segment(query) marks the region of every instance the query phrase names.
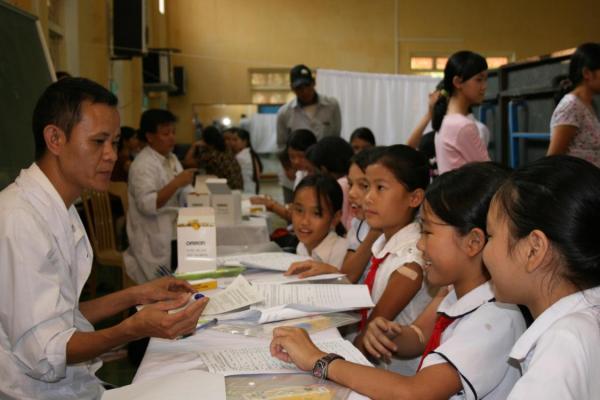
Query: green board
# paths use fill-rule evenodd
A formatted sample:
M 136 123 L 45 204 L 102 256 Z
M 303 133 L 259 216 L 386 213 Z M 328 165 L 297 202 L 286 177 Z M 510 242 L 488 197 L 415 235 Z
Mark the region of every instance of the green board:
M 0 190 L 8 185 L 18 174 L 21 168 L 26 168 L 34 159 L 34 145 L 31 124 L 33 109 L 37 100 L 43 91 L 53 80 L 54 71 L 48 56 L 38 20 L 35 16 L 26 13 L 0 0 Z

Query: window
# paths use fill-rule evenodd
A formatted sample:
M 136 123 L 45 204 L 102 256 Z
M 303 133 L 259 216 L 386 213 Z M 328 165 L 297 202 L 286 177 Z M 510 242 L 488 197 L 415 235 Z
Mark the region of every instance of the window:
M 410 57 L 410 66 L 412 71 L 417 74 L 422 74 L 437 77 L 442 77 L 449 55 L 416 55 Z M 505 55 L 496 55 L 492 56 L 487 56 L 486 60 L 490 69 L 497 68 L 508 63 L 513 58 Z
M 253 104 L 283 104 L 294 98 L 294 93 L 290 90 L 289 75 L 289 69 L 280 69 L 263 68 L 259 69 L 249 69 L 249 75 L 251 96 Z

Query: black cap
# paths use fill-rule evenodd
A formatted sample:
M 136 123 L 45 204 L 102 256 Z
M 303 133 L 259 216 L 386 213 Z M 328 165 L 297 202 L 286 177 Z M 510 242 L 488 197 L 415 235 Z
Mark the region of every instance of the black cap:
M 306 66 L 301 64 L 293 67 L 290 71 L 290 83 L 292 88 L 297 88 L 301 86 L 310 84 L 314 82 L 311 70 Z

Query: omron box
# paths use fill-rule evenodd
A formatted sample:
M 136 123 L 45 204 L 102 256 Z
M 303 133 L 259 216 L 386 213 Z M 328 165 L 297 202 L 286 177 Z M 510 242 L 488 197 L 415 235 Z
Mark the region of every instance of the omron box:
M 211 194 L 211 205 L 215 212 L 216 223 L 218 226 L 239 224 L 241 221 L 241 192 L 237 190 L 231 191 L 229 188 L 225 179 L 206 179 L 206 184 Z
M 216 231 L 214 210 L 209 207 L 187 207 L 179 210 L 177 229 L 178 266 L 177 272 L 182 273 L 206 270 L 212 270 L 216 269 Z

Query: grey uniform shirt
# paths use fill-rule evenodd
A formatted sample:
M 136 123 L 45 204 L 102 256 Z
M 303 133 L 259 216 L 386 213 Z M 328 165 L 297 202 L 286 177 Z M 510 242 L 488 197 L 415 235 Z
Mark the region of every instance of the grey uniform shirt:
M 316 110 L 312 116 L 301 107 L 296 98 L 281 107 L 278 112 L 277 119 L 277 144 L 280 149 L 284 148 L 292 132 L 298 129 L 307 129 L 313 132 L 319 140 L 327 136 L 340 136 L 341 132 L 341 115 L 338 101 L 334 98 L 319 94 L 316 105 Z

